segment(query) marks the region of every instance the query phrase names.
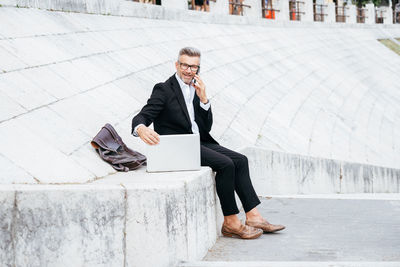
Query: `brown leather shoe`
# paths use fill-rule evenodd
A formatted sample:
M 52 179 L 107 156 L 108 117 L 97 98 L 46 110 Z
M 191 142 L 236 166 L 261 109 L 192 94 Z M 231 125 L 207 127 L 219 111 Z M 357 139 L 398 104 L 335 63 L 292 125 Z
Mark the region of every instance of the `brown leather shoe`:
M 231 237 L 236 237 L 244 239 L 254 239 L 260 237 L 263 233 L 264 232 L 260 229 L 255 228 L 247 225 L 244 225 L 242 224 L 239 230 L 230 229 L 230 228 L 225 225 L 223 225 L 221 231 L 224 236 Z
M 264 233 L 271 233 L 283 230 L 284 228 L 285 230 L 285 226 L 281 225 L 277 225 L 271 224 L 267 221 L 265 219 L 261 222 L 246 221 L 246 225 L 263 230 Z

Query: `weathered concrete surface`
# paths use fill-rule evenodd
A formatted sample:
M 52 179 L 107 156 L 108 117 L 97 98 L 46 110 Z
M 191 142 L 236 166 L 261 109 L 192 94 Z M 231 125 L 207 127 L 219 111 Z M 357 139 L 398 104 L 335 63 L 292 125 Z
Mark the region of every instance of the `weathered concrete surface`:
M 149 174 L 143 168 L 134 172 L 114 174 L 89 184 L 81 185 L 3 185 L 0 189 L 0 254 L 1 266 L 128 266 L 146 267 L 159 266 L 172 267 L 180 260 L 200 260 L 214 244 L 219 233 L 217 229 L 221 224 L 222 216 L 215 192 L 213 175 L 209 167 L 195 172 L 177 172 Z
M 1 205 L 0 229 L 1 247 L 0 253 L 2 266 L 124 266 L 124 234 L 125 230 L 124 219 L 125 215 L 124 204 L 124 190 L 119 186 L 88 186 L 67 185 L 61 186 L 40 185 L 34 186 L 21 185 L 17 186 L 4 186 L 0 187 Z
M 215 191 L 214 182 L 214 176 L 209 168 L 204 168 L 200 171 L 188 172 L 146 173 L 143 169 L 136 171 L 134 177 L 128 173 L 119 173 L 93 183 L 98 184 L 120 184 L 125 188 L 127 196 L 126 219 L 126 266 L 173 266 L 181 260 L 197 260 L 203 257 L 215 242 L 218 235 L 217 228 L 221 223 L 222 215 Z
M 400 64 L 400 58 L 375 39 L 400 36 L 400 26 L 389 26 L 344 25 L 304 23 L 241 22 L 242 18 L 232 18 L 220 24 L 209 20 L 211 15 L 200 12 L 178 11 L 193 17 L 193 21 L 170 20 L 163 7 L 149 7 L 152 11 L 161 8 L 165 20 L 59 12 L 2 6 L 0 12 L 0 57 L 0 133 L 2 137 L 0 143 L 0 183 L 85 183 L 116 172 L 99 159 L 89 142 L 106 122 L 113 124 L 129 147 L 145 152 L 142 142 L 130 136 L 130 120 L 146 101 L 155 83 L 165 80 L 174 73 L 174 62 L 179 48 L 188 45 L 200 47 L 203 53 L 201 75 L 207 85 L 208 95 L 212 103 L 214 115 L 213 135 L 224 145 L 234 149 L 245 146 L 253 145 L 283 152 L 398 168 L 400 160 L 399 85 L 397 68 Z M 57 1 L 27 1 L 31 3 L 57 4 Z M 97 8 L 94 1 L 86 1 L 86 8 Z M 97 5 L 109 4 L 101 1 Z
M 328 193 L 400 193 L 400 169 L 395 169 L 356 163 L 291 154 L 267 150 L 255 147 L 251 147 L 240 150 L 247 156 L 249 160 L 250 171 L 253 183 L 259 195 L 282 194 L 305 194 Z
M 0 217 L 0 262 L 5 266 L 14 266 L 15 260 L 15 246 L 14 242 L 15 232 L 15 226 L 14 224 L 16 212 L 15 211 L 15 192 L 11 191 L 4 191 L 6 190 L 0 192 L 0 206 L 1 210 Z
M 180 259 L 201 259 L 216 240 L 217 214 L 221 214 L 219 205 L 217 206 L 213 175 L 210 169 L 205 168 L 200 172 L 187 172 L 152 174 L 143 173 L 135 175 L 135 179 L 125 180 L 123 185 L 127 192 L 127 201 L 126 230 L 127 238 L 126 242 L 127 250 L 126 261 L 129 266 L 174 266 Z M 121 177 L 127 177 L 122 173 L 114 176 L 112 182 Z M 108 181 L 97 181 L 103 183 Z
M 371 265 L 361 265 L 365 262 L 383 262 L 381 266 L 396 266 L 400 261 L 399 249 L 400 245 L 400 218 L 399 214 L 400 208 L 400 194 L 396 200 L 372 200 L 368 199 L 356 200 L 277 198 L 263 199 L 259 208 L 261 212 L 270 222 L 281 223 L 287 226 L 286 230 L 273 234 L 265 234 L 258 239 L 250 241 L 221 237 L 213 248 L 205 257 L 204 261 L 241 261 L 245 267 L 247 261 L 268 262 L 274 261 L 315 262 L 316 266 L 332 266 L 330 265 L 317 265 L 320 262 L 332 262 L 338 266 L 373 266 Z M 341 262 L 352 262 L 355 264 L 341 265 Z M 212 264 L 204 266 L 221 266 Z M 266 264 L 259 266 L 270 266 Z

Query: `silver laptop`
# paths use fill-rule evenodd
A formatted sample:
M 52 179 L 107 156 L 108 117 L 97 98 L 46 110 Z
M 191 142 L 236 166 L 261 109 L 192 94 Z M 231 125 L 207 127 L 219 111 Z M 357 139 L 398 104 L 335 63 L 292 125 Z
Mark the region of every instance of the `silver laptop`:
M 201 168 L 200 157 L 200 138 L 198 134 L 182 134 L 180 135 L 161 135 L 159 144 L 155 145 L 147 145 L 147 172 L 179 171 L 188 170 L 198 170 Z

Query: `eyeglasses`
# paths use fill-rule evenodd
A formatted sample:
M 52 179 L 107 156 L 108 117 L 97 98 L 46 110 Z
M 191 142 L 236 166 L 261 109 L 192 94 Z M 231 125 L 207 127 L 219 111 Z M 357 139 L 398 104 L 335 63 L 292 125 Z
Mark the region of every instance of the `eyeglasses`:
M 197 72 L 200 67 L 199 65 L 189 65 L 185 63 L 182 63 L 178 61 L 180 65 L 180 68 L 183 70 L 187 70 L 189 67 L 191 70 L 191 72 Z

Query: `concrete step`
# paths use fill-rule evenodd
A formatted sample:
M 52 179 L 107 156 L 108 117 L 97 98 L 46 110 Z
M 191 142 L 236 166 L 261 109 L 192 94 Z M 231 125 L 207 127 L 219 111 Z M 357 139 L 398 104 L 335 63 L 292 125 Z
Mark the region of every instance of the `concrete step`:
M 79 185 L 0 185 L 0 266 L 55 266 L 59 267 L 80 266 L 90 267 L 97 266 L 115 266 L 166 267 L 173 266 L 183 260 L 201 259 L 215 242 L 217 235 L 216 221 L 221 217 L 214 187 L 214 176 L 208 167 L 195 172 L 167 172 L 154 175 L 146 172 L 144 167 L 134 172 L 121 172 L 108 176 L 89 184 Z
M 177 267 L 400 267 L 400 262 L 332 262 L 334 261 L 326 262 L 316 262 L 294 261 L 283 262 L 269 261 L 258 261 L 246 262 L 238 261 L 234 262 L 224 261 L 195 261 L 191 262 L 184 262 L 180 263 Z

